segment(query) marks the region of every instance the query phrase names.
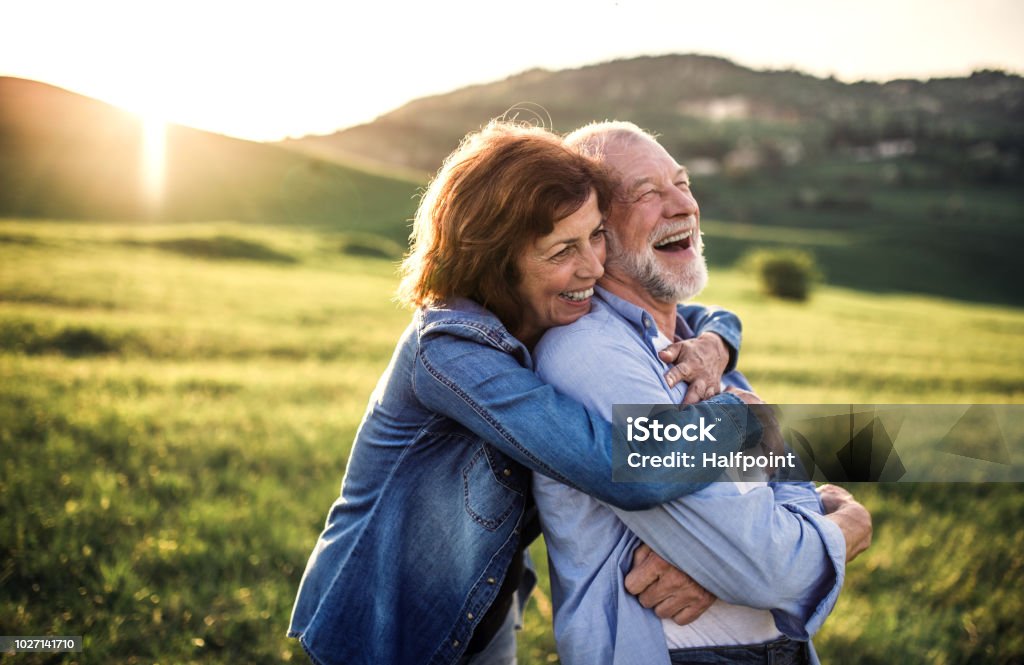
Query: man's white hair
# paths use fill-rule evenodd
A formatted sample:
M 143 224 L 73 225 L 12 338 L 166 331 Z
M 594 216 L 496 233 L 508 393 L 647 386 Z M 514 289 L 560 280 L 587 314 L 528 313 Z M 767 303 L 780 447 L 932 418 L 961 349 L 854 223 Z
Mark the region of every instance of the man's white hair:
M 660 146 L 655 136 L 631 122 L 625 121 L 602 121 L 590 123 L 573 131 L 564 138 L 566 145 L 579 153 L 596 160 L 603 162 L 607 156 L 622 154 L 632 146 L 639 142 L 649 142 Z

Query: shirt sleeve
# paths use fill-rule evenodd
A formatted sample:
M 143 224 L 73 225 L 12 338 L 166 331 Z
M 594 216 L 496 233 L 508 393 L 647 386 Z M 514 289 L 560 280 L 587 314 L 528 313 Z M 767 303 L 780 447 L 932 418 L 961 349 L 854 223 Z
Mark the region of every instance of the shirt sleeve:
M 678 312 L 697 336 L 705 332 L 712 332 L 719 335 L 725 343 L 729 356 L 729 360 L 725 372 L 730 372 L 736 369 L 742 338 L 742 325 L 739 317 L 728 310 L 713 306 L 709 307 L 698 304 L 678 305 Z
M 806 510 L 820 515 L 824 515 L 824 507 L 813 483 L 802 481 L 773 481 L 768 483 L 774 494 L 776 503 L 800 506 Z
M 427 408 L 455 420 L 523 465 L 612 505 L 633 510 L 662 503 L 699 489 L 703 483 L 617 483 L 612 481 L 612 429 L 609 415 L 588 411 L 578 402 L 558 392 L 510 355 L 488 345 L 447 333 L 437 333 L 445 336 L 442 344 L 423 336 L 413 377 L 413 388 L 418 398 Z M 671 416 L 680 426 L 718 418 L 721 437 L 756 445 L 762 435 L 759 426 L 750 422 L 738 423 L 735 419 L 741 400 L 732 395 L 722 394 L 697 406 L 677 412 Z
M 664 558 L 720 598 L 731 603 L 771 610 L 781 631 L 793 639 L 808 639 L 824 622 L 838 598 L 845 572 L 845 541 L 838 527 L 829 520 L 799 504 L 776 502 L 771 487 L 759 487 L 741 495 L 732 483 L 718 482 L 695 494 L 648 510 L 631 512 L 612 508 L 625 525 Z
M 696 493 L 640 512 L 613 508 L 620 521 L 658 553 L 717 596 L 731 603 L 772 610 L 780 630 L 793 639 L 807 639 L 824 621 L 837 600 L 845 572 L 845 540 L 836 525 L 801 505 L 777 502 L 773 490 L 766 486 L 742 494 L 732 482 L 715 482 Z M 571 334 L 560 334 L 538 351 L 538 366 L 541 377 L 592 409 L 607 415 L 615 403 L 666 403 L 672 398 L 638 348 L 612 335 L 589 336 L 586 355 L 580 352 L 584 345 L 573 342 Z

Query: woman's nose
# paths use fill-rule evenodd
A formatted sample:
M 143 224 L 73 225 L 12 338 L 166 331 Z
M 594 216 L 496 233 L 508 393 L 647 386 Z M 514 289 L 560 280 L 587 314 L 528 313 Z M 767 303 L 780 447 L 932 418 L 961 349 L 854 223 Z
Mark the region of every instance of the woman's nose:
M 605 257 L 604 246 L 603 242 L 597 247 L 588 244 L 581 255 L 581 263 L 577 271 L 577 275 L 582 278 L 598 280 L 604 275 L 604 261 Z

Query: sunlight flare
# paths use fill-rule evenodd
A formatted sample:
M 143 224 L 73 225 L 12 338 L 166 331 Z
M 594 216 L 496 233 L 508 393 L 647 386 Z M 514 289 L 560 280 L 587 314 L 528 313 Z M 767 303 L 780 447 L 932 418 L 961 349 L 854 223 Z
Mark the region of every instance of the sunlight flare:
M 147 208 L 150 212 L 156 212 L 162 204 L 164 195 L 166 171 L 166 146 L 167 124 L 163 118 L 155 114 L 144 114 L 142 119 L 141 166 L 143 199 Z

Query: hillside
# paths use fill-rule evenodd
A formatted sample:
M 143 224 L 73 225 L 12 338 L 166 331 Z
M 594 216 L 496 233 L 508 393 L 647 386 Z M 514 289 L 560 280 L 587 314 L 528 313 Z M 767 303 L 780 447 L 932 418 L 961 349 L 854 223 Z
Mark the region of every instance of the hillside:
M 235 221 L 313 226 L 373 233 L 404 244 L 418 188 L 466 132 L 515 106 L 520 119 L 540 118 L 562 131 L 606 116 L 629 119 L 660 134 L 662 142 L 690 168 L 708 232 L 708 260 L 715 266 L 733 265 L 752 248 L 795 245 L 815 254 L 829 283 L 878 293 L 911 291 L 973 301 L 1024 305 L 1024 291 L 1018 288 L 1016 249 L 1024 238 L 1024 78 L 988 70 L 960 79 L 847 84 L 790 71 L 760 72 L 705 56 L 663 56 L 630 59 L 558 72 L 534 70 L 506 79 L 412 102 L 370 123 L 331 135 L 272 144 L 252 143 L 174 125 L 167 129 L 166 194 L 161 208 L 150 211 L 143 203 L 141 169 L 142 124 L 138 117 L 91 99 L 37 82 L 0 77 L 0 216 L 92 220 Z
M 403 242 L 408 233 L 406 223 L 413 211 L 416 184 L 320 160 L 272 145 L 244 141 L 176 125 L 167 126 L 165 200 L 157 210 L 150 210 L 144 203 L 141 172 L 143 128 L 140 118 L 104 103 L 42 83 L 14 78 L 0 78 L 0 216 L 124 220 L 153 219 L 179 221 L 229 220 L 327 226 L 333 228 L 372 231 Z
M 510 110 L 526 120 L 537 116 L 558 131 L 567 131 L 591 121 L 609 118 L 627 119 L 659 133 L 669 150 L 690 160 L 715 160 L 718 168 L 743 169 L 741 149 L 761 153 L 760 160 L 794 163 L 842 151 L 879 150 L 878 142 L 907 140 L 927 142 L 926 153 L 938 145 L 976 148 L 972 160 L 986 165 L 985 177 L 995 180 L 1021 176 L 1021 152 L 1024 147 L 1024 78 L 997 72 L 977 72 L 969 78 L 846 83 L 790 71 L 755 71 L 714 56 L 671 55 L 626 59 L 562 71 L 531 70 L 497 82 L 471 86 L 450 93 L 415 100 L 369 123 L 324 136 L 312 136 L 283 142 L 291 147 L 335 152 L 433 172 L 463 134 Z M 899 152 L 900 146 L 888 146 L 888 152 Z
M 500 81 L 414 101 L 369 123 L 327 136 L 301 138 L 283 144 L 300 151 L 433 172 L 464 133 L 511 109 L 522 119 L 539 120 L 561 132 L 603 118 L 627 119 L 659 134 L 661 142 L 691 169 L 704 220 L 723 222 L 708 243 L 709 261 L 729 265 L 752 248 L 795 244 L 816 254 L 828 282 L 874 292 L 913 291 L 968 300 L 1024 305 L 1024 291 L 1019 290 L 1016 250 L 1024 241 L 1024 78 L 988 70 L 962 78 L 846 83 L 790 71 L 753 71 L 720 58 L 691 55 L 632 58 L 565 71 L 532 70 Z

